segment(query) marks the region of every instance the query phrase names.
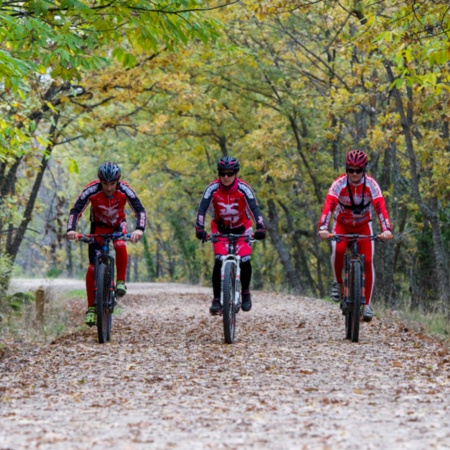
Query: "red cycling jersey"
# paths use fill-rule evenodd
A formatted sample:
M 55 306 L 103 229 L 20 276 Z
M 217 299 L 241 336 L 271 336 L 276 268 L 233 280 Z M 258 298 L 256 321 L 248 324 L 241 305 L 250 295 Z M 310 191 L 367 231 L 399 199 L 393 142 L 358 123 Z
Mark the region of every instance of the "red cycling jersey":
M 204 229 L 205 223 L 205 216 L 209 208 L 212 206 L 213 223 L 211 225 L 215 228 L 219 227 L 219 232 L 222 227 L 229 229 L 228 233 L 243 227 L 248 230 L 252 225 L 251 215 L 252 215 L 258 229 L 265 230 L 265 226 L 263 218 L 261 214 L 253 191 L 249 185 L 242 180 L 236 178 L 233 184 L 227 189 L 221 185 L 220 180 L 216 179 L 208 185 L 204 192 L 197 212 L 196 229 Z
M 93 225 L 108 228 L 118 228 L 126 219 L 125 208 L 127 201 L 137 218 L 136 229 L 144 230 L 146 223 L 146 211 L 133 189 L 124 181 L 117 182 L 117 188 L 112 197 L 108 197 L 102 190 L 101 181 L 97 179 L 86 186 L 70 211 L 67 226 L 67 231 L 75 231 L 78 222 L 86 206 L 91 203 L 90 219 Z
M 354 185 L 349 182 L 346 173 L 335 179 L 328 192 L 319 222 L 318 226 L 319 230 L 327 230 L 333 211 L 335 221 L 344 225 L 347 229 L 355 228 L 359 228 L 372 220 L 372 204 L 378 217 L 382 231 L 391 231 L 391 227 L 383 195 L 377 182 L 371 177 L 367 175 L 363 176 L 358 184 Z
M 227 188 L 222 185 L 219 179 L 215 180 L 208 185 L 204 192 L 197 212 L 196 225 L 196 231 L 204 230 L 205 226 L 205 217 L 208 210 L 212 209 L 211 233 L 217 233 L 252 234 L 252 217 L 255 222 L 257 230 L 265 230 L 265 224 L 259 209 L 254 192 L 249 185 L 240 179 L 236 178 L 232 185 Z M 236 249 L 236 253 L 243 258 L 242 261 L 247 260 L 252 252 L 251 244 L 244 241 L 244 239 L 240 239 L 237 244 Z M 228 245 L 224 242 L 218 242 L 214 244 L 214 251 L 216 255 L 226 255 L 228 251 Z
M 70 211 L 67 226 L 67 231 L 75 231 L 79 220 L 83 212 L 89 203 L 91 204 L 90 218 L 91 224 L 91 233 L 106 234 L 120 231 L 127 234 L 125 207 L 127 202 L 137 217 L 136 229 L 144 230 L 146 223 L 146 211 L 136 194 L 126 182 L 118 181 L 117 187 L 112 196 L 108 196 L 103 192 L 100 179 L 88 184 L 81 193 Z M 88 306 L 93 306 L 95 300 L 94 287 L 95 255 L 100 243 L 96 242 L 89 245 L 89 264 L 86 276 L 86 283 L 88 302 Z M 126 244 L 123 240 L 118 240 L 113 242 L 116 255 L 116 263 L 117 279 L 125 282 L 128 259 Z
M 350 183 L 346 174 L 337 178 L 331 186 L 327 195 L 318 226 L 319 230 L 327 230 L 331 217 L 334 211 L 334 220 L 333 233 L 340 234 L 346 234 L 353 233 L 369 235 L 373 234 L 372 219 L 372 204 L 379 219 L 382 231 L 392 231 L 383 195 L 378 184 L 372 177 L 364 175 L 357 184 Z M 359 242 L 359 250 L 364 256 L 366 300 L 367 306 L 371 301 L 375 278 L 375 272 L 373 264 L 374 245 L 373 241 L 363 240 Z M 344 256 L 347 246 L 346 240 L 339 242 L 332 242 L 332 262 L 335 281 L 341 284 L 343 282 L 342 275 L 344 264 Z

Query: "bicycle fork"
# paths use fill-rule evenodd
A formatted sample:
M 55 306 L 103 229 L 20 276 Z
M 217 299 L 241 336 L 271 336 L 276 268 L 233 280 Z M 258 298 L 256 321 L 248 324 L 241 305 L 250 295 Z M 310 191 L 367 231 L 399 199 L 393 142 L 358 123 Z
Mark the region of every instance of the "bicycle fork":
M 115 275 L 114 258 L 110 255 L 102 255 L 96 259 L 95 263 L 94 280 L 94 296 L 95 300 L 94 307 L 97 302 L 97 294 L 98 288 L 97 284 L 98 278 L 97 276 L 98 272 L 98 268 L 100 264 L 105 264 L 107 273 L 109 278 L 108 295 L 108 301 L 114 298 L 115 290 L 115 285 L 114 281 L 115 279 Z
M 361 280 L 361 305 L 364 305 L 366 300 L 365 293 L 365 282 L 364 259 L 364 255 L 360 255 L 358 259 L 349 254 L 345 254 L 345 268 L 344 272 L 345 274 L 343 294 L 343 302 L 345 307 L 352 303 L 349 297 L 349 287 L 351 280 L 349 279 L 351 271 L 350 268 L 351 262 L 354 261 L 360 262 L 361 266 L 362 279 Z
M 228 264 L 234 265 L 235 269 L 235 274 L 234 291 L 234 302 L 237 311 L 240 305 L 240 279 L 241 275 L 240 260 L 240 256 L 234 255 L 227 255 L 222 257 L 221 276 L 221 285 L 223 286 L 225 275 L 225 269 Z M 220 303 L 223 308 L 223 289 L 221 289 L 220 296 Z

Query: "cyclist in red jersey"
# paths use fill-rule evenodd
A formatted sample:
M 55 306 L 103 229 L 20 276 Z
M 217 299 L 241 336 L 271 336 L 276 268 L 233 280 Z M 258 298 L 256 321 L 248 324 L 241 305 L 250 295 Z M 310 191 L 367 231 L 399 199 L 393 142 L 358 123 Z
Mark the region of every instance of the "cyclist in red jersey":
M 387 211 L 385 201 L 378 183 L 373 178 L 366 174 L 366 168 L 368 161 L 367 155 L 362 150 L 352 150 L 346 154 L 346 173 L 334 180 L 328 192 L 318 225 L 319 235 L 323 240 L 329 238 L 328 228 L 332 214 L 334 213 L 333 234 L 362 234 L 369 235 L 373 234 L 372 221 L 372 205 L 379 219 L 381 230 L 380 238 L 384 240 L 392 238 L 392 230 Z M 367 322 L 371 321 L 373 317 L 371 302 L 375 278 L 373 262 L 374 248 L 374 242 L 369 240 L 361 240 L 359 244 L 360 253 L 365 255 L 365 281 L 366 303 L 363 309 L 363 320 Z M 331 259 L 334 272 L 334 278 L 331 289 L 331 298 L 335 301 L 339 302 L 342 282 L 342 273 L 344 265 L 344 257 L 347 245 L 346 241 L 336 242 L 332 241 L 332 255 Z
M 205 228 L 205 216 L 211 206 L 213 217 L 211 224 L 211 232 L 225 234 L 245 234 L 249 236 L 253 235 L 252 218 L 256 225 L 255 239 L 262 240 L 266 238 L 266 231 L 265 224 L 253 191 L 247 183 L 237 177 L 240 167 L 238 159 L 227 156 L 220 159 L 217 166 L 219 176 L 206 187 L 198 208 L 195 226 L 197 238 L 204 241 L 207 235 Z M 237 255 L 241 256 L 241 267 L 242 311 L 250 311 L 252 306 L 251 294 L 249 289 L 252 271 L 250 260 L 252 251 L 251 243 L 247 243 L 243 238 L 238 240 L 236 248 Z M 217 315 L 221 310 L 220 299 L 222 255 L 226 255 L 228 245 L 224 242 L 216 242 L 214 246 L 215 261 L 212 278 L 214 298 L 210 308 L 211 315 Z
M 125 181 L 120 181 L 121 173 L 120 167 L 112 162 L 105 162 L 98 169 L 98 179 L 88 184 L 81 193 L 70 211 L 67 226 L 67 239 L 72 240 L 78 240 L 76 229 L 79 220 L 83 212 L 89 203 L 91 204 L 90 213 L 91 228 L 90 233 L 94 234 L 108 234 L 116 232 L 127 234 L 127 225 L 125 211 L 125 205 L 129 204 L 137 218 L 136 228 L 130 238 L 131 242 L 136 243 L 141 239 L 146 225 L 146 211 L 133 189 Z M 94 302 L 94 283 L 95 257 L 100 248 L 100 242 L 89 243 L 89 264 L 86 275 L 86 284 L 88 307 L 85 319 L 85 323 L 90 326 L 95 325 L 96 321 Z M 116 293 L 118 297 L 124 296 L 127 290 L 125 282 L 128 257 L 125 241 L 121 240 L 115 240 L 114 245 L 116 256 L 116 270 L 117 274 Z

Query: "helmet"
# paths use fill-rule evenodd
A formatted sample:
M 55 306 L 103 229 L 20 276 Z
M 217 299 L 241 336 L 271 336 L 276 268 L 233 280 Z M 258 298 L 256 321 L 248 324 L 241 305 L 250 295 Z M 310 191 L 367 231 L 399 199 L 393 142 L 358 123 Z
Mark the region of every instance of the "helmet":
M 112 181 L 118 181 L 120 178 L 121 174 L 121 170 L 119 166 L 115 163 L 111 162 L 105 162 L 99 167 L 98 172 L 98 176 L 101 181 L 111 182 Z
M 364 168 L 367 166 L 368 160 L 366 153 L 360 150 L 352 150 L 347 153 L 346 158 L 346 166 L 352 166 Z
M 227 156 L 220 158 L 217 165 L 217 169 L 220 170 L 230 170 L 239 171 L 240 167 L 238 160 L 236 158 L 228 156 Z

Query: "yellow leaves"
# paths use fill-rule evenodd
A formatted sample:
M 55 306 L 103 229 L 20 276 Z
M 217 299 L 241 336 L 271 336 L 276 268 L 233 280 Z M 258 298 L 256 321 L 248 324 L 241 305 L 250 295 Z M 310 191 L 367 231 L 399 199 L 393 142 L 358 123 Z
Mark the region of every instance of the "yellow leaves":
M 329 130 L 327 130 L 324 134 L 324 136 L 328 139 L 332 141 L 337 141 L 339 137 L 339 134 L 331 131 Z
M 160 114 L 158 115 L 152 119 L 153 128 L 156 133 L 160 131 L 165 125 L 168 122 L 169 118 L 166 114 Z
M 49 141 L 45 139 L 40 136 L 36 136 L 35 138 L 41 146 L 46 147 L 49 143 Z

